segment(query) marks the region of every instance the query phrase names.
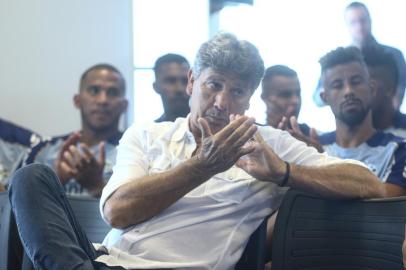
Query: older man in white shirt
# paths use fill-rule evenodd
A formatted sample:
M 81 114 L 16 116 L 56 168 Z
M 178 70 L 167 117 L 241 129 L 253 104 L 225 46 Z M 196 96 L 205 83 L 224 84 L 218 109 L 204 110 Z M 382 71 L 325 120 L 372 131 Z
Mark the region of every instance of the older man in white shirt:
M 10 194 L 20 233 L 29 256 L 36 266 L 49 269 L 233 269 L 240 256 L 251 234 L 265 218 L 278 208 L 287 186 L 333 198 L 360 198 L 385 196 L 384 188 L 377 178 L 359 162 L 348 160 L 344 161 L 322 154 L 291 137 L 287 132 L 267 127 L 258 127 L 252 118 L 243 116 L 253 92 L 258 86 L 264 71 L 263 62 L 256 48 L 250 42 L 237 40 L 233 35 L 223 33 L 203 44 L 198 52 L 193 69 L 189 73 L 188 92 L 190 96 L 191 114 L 185 119 L 179 119 L 173 123 L 154 123 L 141 127 L 132 126 L 127 130 L 119 144 L 117 158 L 112 177 L 103 191 L 100 207 L 103 218 L 114 227 L 103 242 L 104 252 L 97 251 L 89 243 L 76 222 L 55 175 L 45 167 L 33 166 L 23 169 L 15 175 Z M 31 206 L 35 200 L 37 207 Z

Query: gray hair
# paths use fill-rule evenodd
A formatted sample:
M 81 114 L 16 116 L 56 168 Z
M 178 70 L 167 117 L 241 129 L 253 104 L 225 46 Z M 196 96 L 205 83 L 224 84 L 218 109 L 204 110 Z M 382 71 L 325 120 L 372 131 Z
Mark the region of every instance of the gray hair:
M 264 63 L 256 47 L 251 43 L 247 41 L 237 39 L 233 34 L 227 33 L 220 33 L 201 45 L 195 59 L 193 70 L 193 74 L 195 78 L 198 78 L 203 70 L 207 68 L 211 68 L 218 71 L 229 72 L 236 75 L 243 80 L 247 81 L 254 91 L 258 87 L 264 72 Z

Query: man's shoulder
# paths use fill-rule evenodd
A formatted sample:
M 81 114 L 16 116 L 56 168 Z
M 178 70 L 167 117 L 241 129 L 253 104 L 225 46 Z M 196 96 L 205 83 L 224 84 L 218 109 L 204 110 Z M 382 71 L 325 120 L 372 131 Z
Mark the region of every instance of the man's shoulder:
M 319 141 L 322 146 L 327 145 L 334 144 L 336 141 L 336 133 L 335 131 L 331 131 L 331 132 L 322 133 L 319 137 Z
M 169 140 L 174 139 L 182 139 L 188 130 L 187 122 L 187 118 L 177 118 L 175 122 L 170 122 L 166 121 L 162 122 L 151 122 L 140 124 L 134 124 L 129 127 L 125 132 L 124 137 L 131 137 L 135 136 L 145 138 L 143 139 L 153 140 L 157 138 L 165 138 Z
M 28 164 L 32 163 L 36 161 L 36 159 L 40 153 L 44 153 L 44 155 L 49 155 L 49 152 L 58 152 L 61 147 L 63 143 L 73 132 L 68 134 L 58 136 L 50 137 L 44 139 L 39 143 L 30 149 L 30 151 L 24 163 Z
M 29 147 L 39 142 L 40 138 L 41 137 L 32 131 L 12 123 L 2 119 L 0 119 L 0 137 L 1 139 L 10 143 L 17 143 L 23 146 L 28 147 Z
M 405 138 L 399 137 L 391 133 L 386 132 L 378 131 L 368 140 L 367 141 L 368 146 L 373 147 L 377 147 L 381 146 L 386 147 L 389 143 L 394 143 L 398 145 L 404 145 L 406 142 Z

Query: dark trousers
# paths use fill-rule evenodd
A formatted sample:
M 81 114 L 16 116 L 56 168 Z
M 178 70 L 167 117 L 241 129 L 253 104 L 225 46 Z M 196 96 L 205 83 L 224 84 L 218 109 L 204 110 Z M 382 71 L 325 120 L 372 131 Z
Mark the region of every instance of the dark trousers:
M 9 193 L 11 203 L 20 237 L 25 250 L 36 269 L 74 270 L 107 269 L 123 269 L 125 268 L 109 267 L 94 261 L 98 254 L 77 222 L 58 178 L 51 168 L 43 165 L 36 164 L 32 164 L 17 171 L 12 178 Z

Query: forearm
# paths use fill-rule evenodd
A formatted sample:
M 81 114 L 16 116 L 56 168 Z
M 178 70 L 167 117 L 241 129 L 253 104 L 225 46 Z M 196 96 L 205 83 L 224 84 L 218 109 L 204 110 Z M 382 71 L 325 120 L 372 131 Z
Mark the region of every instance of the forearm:
M 197 159 L 193 158 L 169 170 L 161 173 L 145 176 L 130 182 L 117 189 L 105 203 L 103 211 L 107 219 L 113 227 L 121 228 L 125 228 L 129 226 L 138 224 L 153 217 L 174 203 L 190 191 L 210 178 L 212 175 L 200 168 Z
M 385 197 L 385 190 L 383 185 L 375 175 L 367 169 L 357 165 L 345 163 L 347 164 L 335 164 L 319 167 L 310 167 L 291 164 L 291 173 L 288 182 L 288 186 L 324 197 L 341 199 L 360 198 Z

